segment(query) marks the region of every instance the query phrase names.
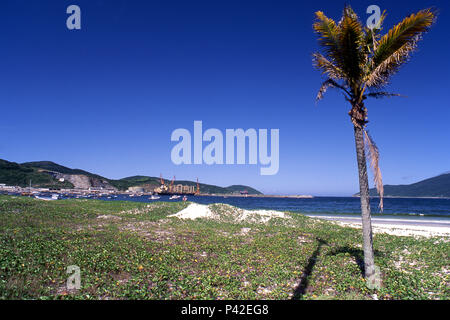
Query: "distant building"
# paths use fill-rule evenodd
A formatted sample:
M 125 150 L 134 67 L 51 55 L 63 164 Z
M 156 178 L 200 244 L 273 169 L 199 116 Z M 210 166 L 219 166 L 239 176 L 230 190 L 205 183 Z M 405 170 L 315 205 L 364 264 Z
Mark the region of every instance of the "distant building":
M 129 187 L 127 190 L 130 192 L 136 193 L 139 192 L 145 192 L 145 191 L 144 187 L 132 186 L 134 187 Z
M 102 191 L 105 189 L 102 187 L 89 187 L 88 190 L 91 191 Z

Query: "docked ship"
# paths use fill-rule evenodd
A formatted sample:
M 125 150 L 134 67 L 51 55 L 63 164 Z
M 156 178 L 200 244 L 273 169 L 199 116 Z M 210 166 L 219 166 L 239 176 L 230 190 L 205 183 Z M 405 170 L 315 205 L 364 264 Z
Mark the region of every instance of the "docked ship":
M 159 195 L 198 195 L 200 192 L 198 178 L 197 180 L 197 184 L 196 186 L 190 185 L 174 184 L 175 180 L 175 175 L 173 178 L 170 184 L 166 185 L 162 175 L 160 175 L 160 186 L 154 189 L 154 193 L 158 194 Z

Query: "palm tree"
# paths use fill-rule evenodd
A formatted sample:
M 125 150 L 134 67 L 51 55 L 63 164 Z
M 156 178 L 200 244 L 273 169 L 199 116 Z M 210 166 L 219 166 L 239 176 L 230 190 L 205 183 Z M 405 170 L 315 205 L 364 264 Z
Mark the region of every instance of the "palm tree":
M 399 95 L 383 91 L 389 80 L 409 58 L 421 37 L 434 23 L 436 15 L 431 9 L 422 10 L 404 19 L 385 34 L 381 36 L 381 27 L 386 15 L 384 11 L 375 29 L 364 27 L 351 7 L 347 5 L 344 9 L 342 18 L 338 23 L 327 17 L 320 11 L 315 13 L 317 19 L 313 25 L 313 29 L 318 35 L 322 53 L 317 52 L 313 54 L 313 65 L 327 77 L 321 86 L 317 96 L 317 101 L 322 99 L 325 92 L 331 87 L 340 90 L 351 106 L 349 114 L 354 130 L 359 178 L 363 234 L 364 267 L 366 279 L 369 283 L 375 281 L 375 269 L 372 236 L 371 216 L 369 200 L 369 189 L 366 162 L 366 152 L 374 174 L 374 182 L 380 197 L 380 210 L 383 211 L 383 186 L 381 173 L 378 163 L 379 156 L 377 147 L 366 130 L 367 120 L 367 109 L 364 104 L 366 98 L 375 98 L 390 97 Z

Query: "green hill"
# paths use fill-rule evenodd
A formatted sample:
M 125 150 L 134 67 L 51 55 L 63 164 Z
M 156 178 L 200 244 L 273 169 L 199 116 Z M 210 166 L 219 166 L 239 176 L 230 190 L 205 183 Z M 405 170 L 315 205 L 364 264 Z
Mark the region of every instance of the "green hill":
M 110 183 L 117 188 L 123 190 L 133 186 L 140 186 L 145 185 L 157 187 L 160 186 L 160 178 L 155 177 L 141 176 L 132 176 L 134 177 L 129 177 L 118 180 L 109 180 Z M 255 189 L 247 186 L 241 185 L 235 185 L 227 187 L 222 187 L 214 185 L 199 183 L 200 191 L 201 193 L 214 194 L 227 194 L 238 193 L 242 191 L 246 191 L 250 194 L 263 194 Z M 185 185 L 191 186 L 195 186 L 198 184 L 194 181 L 180 180 L 175 180 L 174 185 L 180 184 Z M 164 179 L 167 186 L 172 182 L 168 179 Z
M 24 187 L 29 186 L 31 180 L 32 186 L 37 186 L 45 188 L 52 188 L 56 189 L 67 188 L 73 188 L 72 184 L 66 181 L 64 182 L 60 182 L 51 175 L 47 173 L 39 171 L 38 169 L 3 160 L 0 159 L 0 183 L 3 183 L 7 185 L 19 186 Z
M 450 197 L 450 173 L 446 173 L 438 176 L 423 180 L 412 184 L 404 185 L 384 185 L 384 192 L 385 196 L 398 197 Z M 370 189 L 370 196 L 377 196 L 376 189 Z
M 35 168 L 50 171 L 56 172 L 64 174 L 80 175 L 84 175 L 100 179 L 104 179 L 109 180 L 101 176 L 79 169 L 72 169 L 55 163 L 50 161 L 37 161 L 35 162 L 30 162 L 22 163 L 21 165 L 25 167 Z
M 242 185 L 238 186 L 237 185 L 226 187 L 222 187 L 214 185 L 199 183 L 200 191 L 201 193 L 214 194 L 227 194 L 238 193 L 242 191 L 247 191 L 249 195 L 250 194 L 262 194 L 262 193 L 255 189 L 247 186 Z M 174 184 L 180 184 L 192 186 L 196 186 L 196 182 L 189 181 L 183 180 L 175 180 Z
M 106 178 L 80 169 L 74 169 L 66 167 L 50 161 L 44 161 L 28 162 L 20 164 L 6 161 L 0 159 L 0 183 L 4 183 L 8 185 L 19 186 L 23 187 L 28 186 L 31 179 L 33 187 L 46 187 L 58 189 L 63 188 L 72 188 L 75 186 L 68 181 L 60 182 L 54 177 L 54 173 L 58 173 L 66 175 L 79 175 L 88 177 L 91 182 L 103 181 L 119 190 L 126 190 L 130 187 L 137 186 L 144 186 L 148 188 L 158 187 L 160 184 L 160 178 L 156 177 L 142 176 L 133 176 L 115 180 Z M 242 191 L 246 191 L 250 194 L 262 194 L 258 190 L 244 185 L 235 185 L 227 187 L 199 183 L 201 193 L 214 194 L 225 194 L 238 193 Z M 196 186 L 196 181 L 176 180 L 173 184 L 181 184 L 185 185 Z M 165 179 L 166 186 L 171 183 L 170 179 Z
M 154 177 L 142 176 L 131 176 L 133 177 L 128 177 L 117 180 L 109 180 L 110 184 L 120 190 L 125 190 L 129 188 L 129 187 L 138 186 L 144 186 L 144 185 L 152 187 L 157 187 L 160 185 L 159 178 Z

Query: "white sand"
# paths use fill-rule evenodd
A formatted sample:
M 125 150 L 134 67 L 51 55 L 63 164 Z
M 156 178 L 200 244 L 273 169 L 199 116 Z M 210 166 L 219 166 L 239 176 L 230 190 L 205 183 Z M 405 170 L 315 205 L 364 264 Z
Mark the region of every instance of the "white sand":
M 446 237 L 450 237 L 450 228 L 433 226 L 412 225 L 392 224 L 380 223 L 372 222 L 372 229 L 374 233 L 385 233 L 393 235 L 402 236 L 412 236 L 435 237 L 443 236 Z M 361 223 L 353 223 L 338 221 L 333 221 L 342 226 L 347 226 L 360 229 L 362 228 Z
M 225 204 L 204 205 L 195 203 L 191 203 L 189 206 L 177 213 L 169 216 L 184 219 L 190 219 L 194 220 L 200 218 L 224 221 L 262 223 L 266 223 L 273 218 L 279 218 L 287 220 L 292 218 L 287 214 L 281 211 L 267 210 L 245 210 Z M 435 221 L 436 226 L 422 225 L 428 221 L 397 219 L 382 219 L 378 218 L 372 220 L 373 233 L 385 233 L 393 235 L 402 236 L 442 237 L 446 238 L 450 237 L 450 227 L 445 227 L 446 221 Z M 334 219 L 329 221 L 345 227 L 361 228 L 361 222 L 355 222 L 355 218 L 335 216 L 309 216 L 314 219 Z
M 203 218 L 210 219 L 214 217 L 214 215 L 212 211 L 208 208 L 208 206 L 195 203 L 191 203 L 189 206 L 175 214 L 168 216 L 171 217 L 176 217 L 182 219 L 190 219 L 194 220 L 198 218 Z
M 270 219 L 275 218 L 289 219 L 289 217 L 283 212 L 271 210 L 246 210 L 224 204 L 206 205 L 191 203 L 188 207 L 175 214 L 169 216 L 172 217 L 176 217 L 182 219 L 192 219 L 203 218 L 217 220 L 223 220 L 225 219 L 237 222 L 244 222 L 242 221 L 261 223 L 267 223 Z M 219 206 L 215 211 L 214 206 Z

